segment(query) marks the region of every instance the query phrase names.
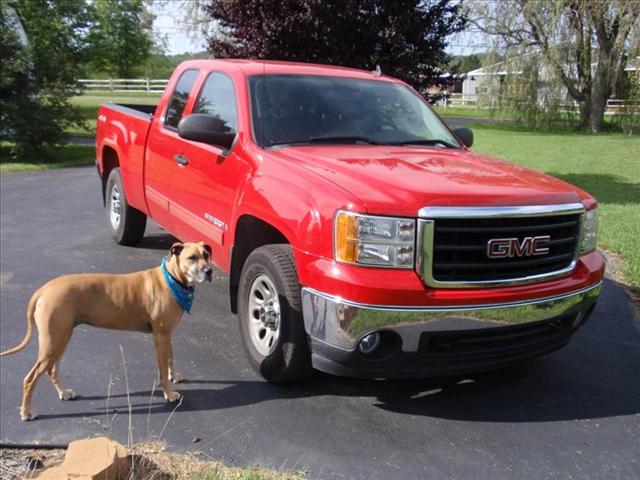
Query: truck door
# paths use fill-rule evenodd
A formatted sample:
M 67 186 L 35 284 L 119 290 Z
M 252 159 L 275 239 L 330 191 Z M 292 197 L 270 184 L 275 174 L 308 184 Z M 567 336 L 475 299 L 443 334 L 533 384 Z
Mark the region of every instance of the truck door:
M 174 227 L 179 238 L 185 241 L 208 241 L 212 247 L 212 259 L 221 269 L 226 269 L 228 232 L 234 195 L 242 179 L 246 174 L 245 164 L 234 150 L 227 156 L 223 155 L 223 149 L 212 145 L 180 139 L 180 152 L 182 162 L 172 178 L 170 210 Z M 238 113 L 236 95 L 232 79 L 223 73 L 212 72 L 205 78 L 190 113 L 203 113 L 218 117 L 224 121 L 230 132 L 238 133 Z
M 175 157 L 179 154 L 179 144 L 181 140 L 177 132 L 177 126 L 191 98 L 191 94 L 198 78 L 199 70 L 195 69 L 187 69 L 180 74 L 168 102 L 166 110 L 159 118 L 153 120 L 148 137 L 145 165 L 145 195 L 152 219 L 175 235 L 177 233 L 172 223 L 169 208 L 169 202 L 171 183 L 171 177 L 175 174 L 177 161 Z

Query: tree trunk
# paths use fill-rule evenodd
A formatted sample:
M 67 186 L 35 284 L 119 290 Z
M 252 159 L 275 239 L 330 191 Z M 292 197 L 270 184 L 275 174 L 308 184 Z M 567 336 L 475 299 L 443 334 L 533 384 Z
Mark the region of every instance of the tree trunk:
M 580 129 L 585 129 L 589 126 L 591 117 L 591 99 L 589 98 L 579 102 L 580 118 Z
M 596 133 L 600 132 L 603 126 L 604 116 L 608 95 L 604 95 L 598 94 L 598 89 L 596 88 L 593 93 L 591 99 L 591 109 L 588 126 L 592 133 Z
M 592 84 L 591 96 L 590 97 L 591 109 L 588 127 L 593 133 L 597 133 L 602 130 L 606 105 L 611 92 L 611 66 L 610 61 L 601 47 L 598 62 Z

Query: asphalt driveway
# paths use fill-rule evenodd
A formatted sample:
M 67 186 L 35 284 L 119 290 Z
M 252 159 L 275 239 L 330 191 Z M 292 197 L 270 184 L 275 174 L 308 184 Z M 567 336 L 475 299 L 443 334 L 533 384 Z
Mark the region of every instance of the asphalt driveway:
M 161 436 L 175 450 L 197 450 L 232 465 L 254 465 L 308 471 L 310 478 L 447 478 L 484 479 L 601 478 L 630 480 L 640 478 L 640 333 L 623 290 L 608 279 L 595 314 L 565 349 L 517 368 L 465 378 L 403 381 L 357 381 L 318 374 L 303 384 L 281 388 L 264 383 L 250 368 L 240 344 L 236 317 L 228 312 L 225 274 L 217 273 L 213 282 L 198 289 L 193 315 L 187 315 L 173 337 L 177 368 L 189 380 L 179 388 L 186 396 L 175 412 L 153 388 L 156 370 L 151 338 L 142 334 L 106 331 L 84 326 L 76 329 L 61 367 L 62 382 L 80 396 L 73 402 L 60 402 L 45 377 L 37 387 L 33 403 L 41 419 L 21 424 L 18 414 L 22 378 L 35 361 L 37 339 L 21 352 L 0 360 L 0 442 L 5 443 L 61 443 L 91 435 L 106 434 L 126 444 L 129 433 L 135 442 Z M 111 240 L 99 195 L 99 183 L 93 167 L 34 173 L 1 176 L 0 349 L 10 348 L 22 339 L 26 329 L 25 306 L 32 292 L 51 277 L 70 272 L 128 272 L 157 266 L 173 239 L 153 225 L 140 247 L 120 247 Z M 129 385 L 127 390 L 120 345 L 124 354 Z

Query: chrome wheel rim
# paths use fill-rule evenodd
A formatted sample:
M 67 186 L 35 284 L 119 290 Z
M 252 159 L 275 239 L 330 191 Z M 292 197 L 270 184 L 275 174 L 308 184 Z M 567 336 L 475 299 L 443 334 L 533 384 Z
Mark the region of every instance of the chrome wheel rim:
M 112 228 L 115 230 L 119 229 L 121 218 L 121 194 L 117 185 L 115 183 L 112 187 L 110 194 L 110 220 Z
M 266 357 L 274 352 L 277 346 L 280 333 L 281 316 L 279 299 L 277 290 L 272 280 L 265 274 L 260 274 L 252 283 L 249 291 L 248 312 L 248 327 L 252 343 L 259 354 Z

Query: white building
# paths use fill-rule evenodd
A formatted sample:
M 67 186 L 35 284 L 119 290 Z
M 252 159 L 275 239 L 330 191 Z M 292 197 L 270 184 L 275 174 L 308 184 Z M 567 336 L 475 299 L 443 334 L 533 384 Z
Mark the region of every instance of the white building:
M 462 85 L 462 91 L 461 102 L 464 104 L 475 104 L 478 100 L 478 96 L 500 85 L 504 80 L 507 75 L 519 75 L 516 65 L 511 71 L 506 67 L 504 61 L 490 66 L 477 69 L 466 73 Z M 555 90 L 554 94 L 566 97 L 567 103 L 573 103 L 573 101 L 568 95 L 565 87 L 555 80 L 553 74 L 545 65 L 539 70 L 539 94 L 541 94 L 541 98 L 549 94 L 551 90 Z M 640 56 L 627 63 L 625 71 L 630 72 L 640 71 Z M 593 64 L 594 69 L 596 64 Z

